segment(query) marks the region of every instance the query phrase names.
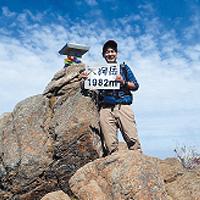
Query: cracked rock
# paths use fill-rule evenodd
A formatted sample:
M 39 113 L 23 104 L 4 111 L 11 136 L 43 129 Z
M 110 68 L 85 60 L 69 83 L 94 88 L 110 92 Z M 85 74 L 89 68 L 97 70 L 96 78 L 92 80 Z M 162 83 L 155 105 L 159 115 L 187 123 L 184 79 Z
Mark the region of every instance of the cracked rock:
M 18 103 L 12 113 L 8 113 L 0 117 L 0 199 L 3 200 L 7 199 L 12 200 L 35 200 L 40 199 L 46 194 L 53 191 L 62 189 L 65 193 L 71 194 L 68 183 L 71 176 L 81 167 L 87 163 L 103 155 L 98 122 L 99 118 L 96 106 L 90 97 L 82 95 L 80 87 L 80 73 L 84 66 L 82 65 L 73 65 L 68 68 L 59 71 L 45 89 L 44 93 L 30 97 Z

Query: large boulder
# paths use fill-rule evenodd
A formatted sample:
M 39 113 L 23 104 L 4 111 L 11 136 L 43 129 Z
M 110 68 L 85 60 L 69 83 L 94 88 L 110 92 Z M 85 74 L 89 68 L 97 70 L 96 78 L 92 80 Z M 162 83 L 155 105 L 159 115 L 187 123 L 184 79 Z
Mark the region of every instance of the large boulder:
M 101 158 L 87 164 L 81 168 L 73 175 L 69 181 L 72 190 L 79 200 L 84 200 L 88 199 L 93 200 L 152 200 L 200 200 L 200 167 L 191 170 L 185 169 L 177 158 L 168 158 L 164 160 L 144 155 L 135 151 L 126 150 L 126 146 L 120 145 L 120 151 L 104 158 Z
M 101 139 L 99 134 L 98 113 L 96 106 L 89 95 L 83 95 L 80 86 L 81 79 L 80 74 L 84 67 L 83 65 L 73 65 L 66 69 L 60 70 L 54 77 L 45 89 L 44 94 L 34 96 L 24 100 L 17 105 L 12 113 L 8 113 L 0 118 L 0 199 L 6 199 L 35 200 L 39 199 L 47 193 L 53 191 L 60 189 L 69 194 L 71 193 L 68 184 L 69 179 L 75 172 L 75 171 L 87 163 L 103 155 L 101 143 Z
M 72 190 L 77 197 L 81 200 L 85 200 L 89 199 L 94 200 L 132 200 L 130 199 L 139 200 L 157 200 L 155 199 L 164 200 L 169 199 L 166 192 L 163 179 L 162 178 L 158 164 L 158 162 L 155 158 L 148 157 L 138 152 L 134 151 L 126 150 L 122 150 L 105 158 L 101 158 L 87 164 L 76 172 L 72 177 L 69 182 Z

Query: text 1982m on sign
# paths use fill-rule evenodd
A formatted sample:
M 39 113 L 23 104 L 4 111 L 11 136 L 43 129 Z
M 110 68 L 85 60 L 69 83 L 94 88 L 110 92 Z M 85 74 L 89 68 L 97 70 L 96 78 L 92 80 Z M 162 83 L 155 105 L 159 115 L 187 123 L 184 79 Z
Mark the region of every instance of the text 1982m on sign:
M 117 75 L 119 74 L 119 66 L 116 64 L 109 64 L 109 65 L 98 67 L 88 67 L 88 71 L 89 75 L 87 79 L 85 81 L 85 89 L 91 89 L 89 90 L 100 89 L 119 89 L 120 87 L 120 83 L 115 80 Z

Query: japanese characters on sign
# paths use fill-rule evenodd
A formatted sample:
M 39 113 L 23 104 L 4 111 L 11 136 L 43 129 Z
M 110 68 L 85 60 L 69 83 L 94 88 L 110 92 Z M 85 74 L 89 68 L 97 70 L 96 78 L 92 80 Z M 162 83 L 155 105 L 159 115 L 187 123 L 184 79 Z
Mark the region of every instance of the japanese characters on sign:
M 88 71 L 89 75 L 84 84 L 86 90 L 87 89 L 93 90 L 96 89 L 119 89 L 120 87 L 120 83 L 115 80 L 117 75 L 120 74 L 119 67 L 117 64 L 109 64 L 98 67 L 93 67 L 95 68 L 89 67 L 88 66 Z

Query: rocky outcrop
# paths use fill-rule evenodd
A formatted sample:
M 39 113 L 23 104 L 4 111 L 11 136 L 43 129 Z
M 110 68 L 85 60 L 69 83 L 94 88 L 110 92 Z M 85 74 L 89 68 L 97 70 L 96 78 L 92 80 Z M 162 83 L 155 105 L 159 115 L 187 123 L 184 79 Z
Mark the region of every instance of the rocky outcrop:
M 166 159 L 162 161 L 159 161 L 160 170 L 162 175 L 162 177 L 165 183 L 165 187 L 168 194 L 173 200 L 200 200 L 200 167 L 190 170 L 184 168 L 178 160 L 174 158 L 169 158 L 171 159 Z
M 134 151 L 124 150 L 126 151 L 120 151 L 112 155 L 105 158 L 98 159 L 86 165 L 77 171 L 74 176 L 70 180 L 70 186 L 72 190 L 80 200 L 85 200 L 89 199 L 94 200 L 128 200 L 132 199 L 137 200 L 146 200 L 167 199 L 167 194 L 164 185 L 156 159 L 142 155 L 141 153 Z
M 68 180 L 75 172 L 79 168 L 102 155 L 101 140 L 99 135 L 98 114 L 96 106 L 90 97 L 82 95 L 80 87 L 80 73 L 84 67 L 83 65 L 75 65 L 60 71 L 56 74 L 45 90 L 43 95 L 38 95 L 28 98 L 17 104 L 13 112 L 2 116 L 0 120 L 0 187 L 0 199 L 6 199 L 35 200 L 39 199 L 47 193 L 53 191 L 61 189 L 70 195 L 70 190 L 68 184 Z
M 185 169 L 178 160 L 174 158 L 170 158 L 163 160 L 147 156 L 135 151 L 126 150 L 123 144 L 121 150 L 111 155 L 104 158 L 101 158 L 87 164 L 78 170 L 72 177 L 69 182 L 72 190 L 79 200 L 84 200 L 88 199 L 95 200 L 132 200 L 130 199 L 139 200 L 200 200 L 200 168 L 189 170 Z
M 169 200 L 200 200 L 200 168 L 189 170 L 185 169 L 178 160 L 174 158 L 162 160 L 141 154 L 140 152 L 128 150 L 125 144 L 120 144 L 118 152 L 103 158 L 103 151 L 98 121 L 99 118 L 97 108 L 93 100 L 90 92 L 81 90 L 80 85 L 81 81 L 80 74 L 85 65 L 73 65 L 65 69 L 60 70 L 52 79 L 45 89 L 43 94 L 38 95 L 28 98 L 17 104 L 13 112 L 4 114 L 0 118 L 0 200 L 45 200 L 49 199 L 97 200 Z

